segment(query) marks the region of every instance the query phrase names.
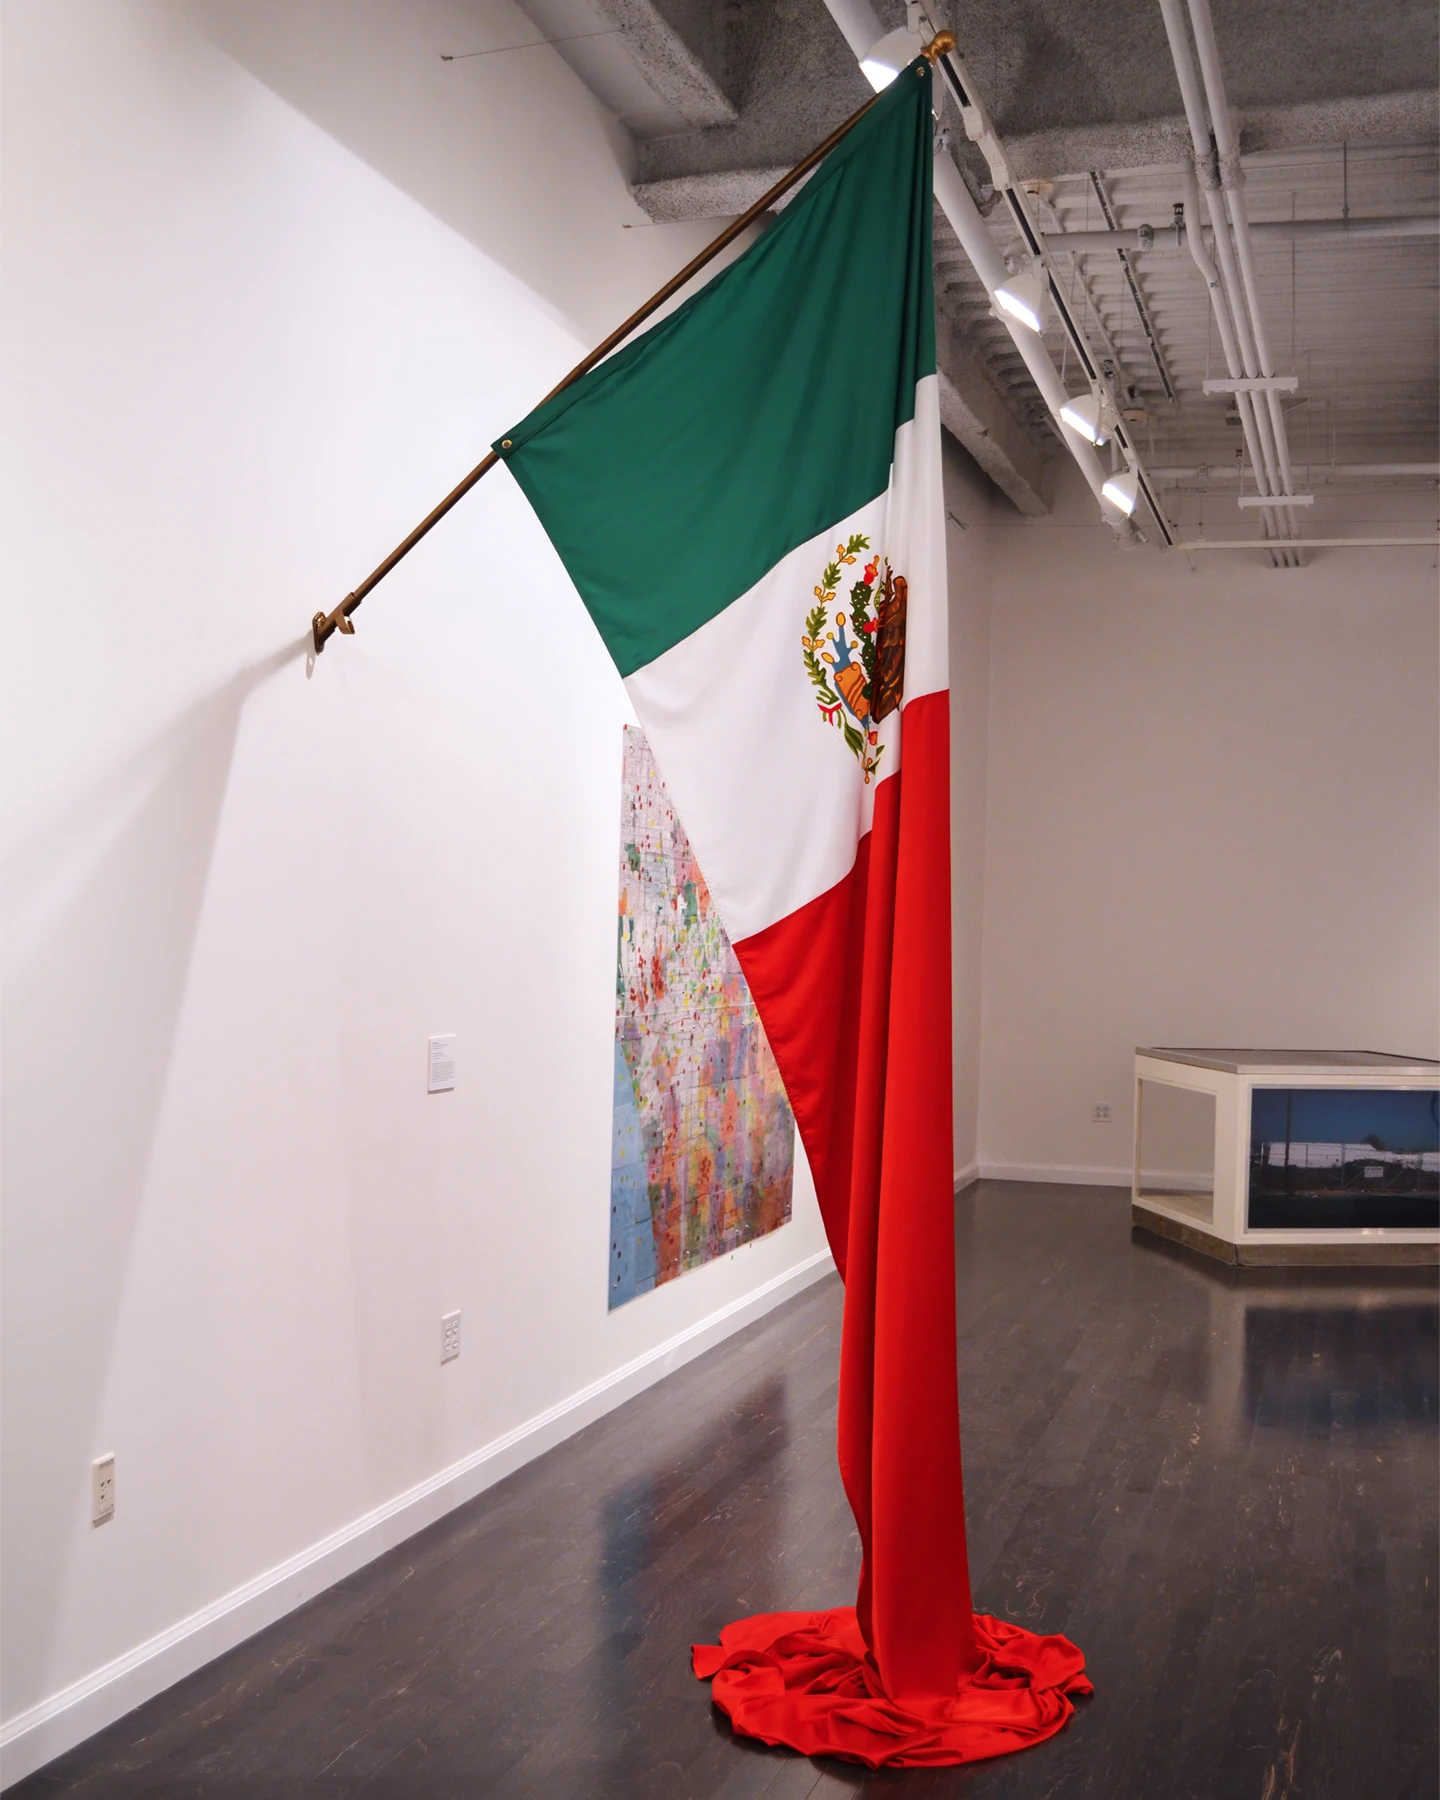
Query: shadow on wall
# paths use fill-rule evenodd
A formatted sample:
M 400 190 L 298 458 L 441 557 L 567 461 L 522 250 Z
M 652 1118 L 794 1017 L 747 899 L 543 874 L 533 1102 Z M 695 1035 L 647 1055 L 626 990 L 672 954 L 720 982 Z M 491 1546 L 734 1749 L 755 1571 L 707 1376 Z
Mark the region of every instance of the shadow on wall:
M 10 945 L 0 1069 L 7 1115 L 0 1166 L 7 1195 L 0 1296 L 5 1322 L 7 1440 L 4 1511 L 12 1543 L 27 1547 L 6 1573 L 14 1615 L 32 1623 L 23 1651 L 30 1674 L 23 1687 L 46 1691 L 43 1670 L 76 1533 L 89 1519 L 83 1472 L 97 1451 L 94 1434 L 110 1363 L 125 1271 L 139 1211 L 243 708 L 250 693 L 306 650 L 308 638 L 242 670 L 96 783 L 51 829 L 9 858 L 2 879 Z
M 199 0 L 192 12 L 201 30 L 224 54 L 371 169 L 553 306 L 561 319 L 590 318 L 581 336 L 597 338 L 635 302 L 621 303 L 634 284 L 615 286 L 614 264 L 623 224 L 650 224 L 628 193 L 620 130 L 604 116 L 554 50 L 535 56 L 501 54 L 443 62 L 441 51 L 500 49 L 536 37 L 530 22 L 509 8 L 474 7 L 466 14 L 441 0 L 310 0 L 303 8 L 283 0 Z M 565 230 L 537 226 L 537 197 L 563 204 L 566 191 L 578 187 L 583 198 L 567 212 Z M 657 251 L 622 244 L 617 255 L 643 261 Z M 658 283 L 641 277 L 637 298 Z

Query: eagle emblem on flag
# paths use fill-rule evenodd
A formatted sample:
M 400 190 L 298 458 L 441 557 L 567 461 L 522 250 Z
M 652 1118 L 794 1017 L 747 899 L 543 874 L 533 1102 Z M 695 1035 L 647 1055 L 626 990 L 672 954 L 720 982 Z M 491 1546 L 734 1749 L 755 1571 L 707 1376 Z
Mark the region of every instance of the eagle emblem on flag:
M 850 588 L 847 611 L 835 609 L 845 569 L 870 548 L 869 538 L 857 533 L 838 545 L 813 592 L 816 602 L 806 616 L 801 643 L 805 669 L 815 689 L 818 710 L 826 722 L 840 729 L 868 784 L 876 774 L 885 748 L 878 741 L 877 725 L 902 705 L 903 693 L 907 599 L 907 578 L 894 574 L 887 558 L 872 556 Z

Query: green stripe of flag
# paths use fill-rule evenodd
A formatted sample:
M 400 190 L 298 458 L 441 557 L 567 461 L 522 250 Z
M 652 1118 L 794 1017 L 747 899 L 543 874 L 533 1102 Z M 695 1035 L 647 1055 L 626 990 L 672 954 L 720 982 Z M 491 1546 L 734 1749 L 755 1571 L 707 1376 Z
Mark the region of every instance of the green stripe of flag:
M 934 371 L 931 69 L 922 59 L 897 78 L 759 241 L 682 307 L 510 430 L 504 457 L 555 545 L 623 676 L 644 666 L 730 604 L 795 547 L 880 494 L 887 486 L 894 433 L 913 414 L 915 383 Z

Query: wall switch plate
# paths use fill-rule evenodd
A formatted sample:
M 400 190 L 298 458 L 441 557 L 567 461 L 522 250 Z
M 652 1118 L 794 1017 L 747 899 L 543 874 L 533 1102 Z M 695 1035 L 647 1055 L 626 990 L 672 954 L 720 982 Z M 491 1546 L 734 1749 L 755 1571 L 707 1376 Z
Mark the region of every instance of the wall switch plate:
M 429 1037 L 428 1043 L 428 1093 L 434 1093 L 451 1091 L 456 1087 L 456 1033 Z
M 115 1458 L 113 1454 L 108 1454 L 94 1460 L 92 1464 L 92 1525 L 98 1526 L 113 1518 L 115 1507 Z
M 1111 1123 L 1111 1108 L 1109 1103 L 1095 1103 L 1092 1108 L 1092 1122 L 1099 1123 Z
M 459 1358 L 461 1342 L 461 1314 L 459 1310 L 442 1315 L 441 1364 Z

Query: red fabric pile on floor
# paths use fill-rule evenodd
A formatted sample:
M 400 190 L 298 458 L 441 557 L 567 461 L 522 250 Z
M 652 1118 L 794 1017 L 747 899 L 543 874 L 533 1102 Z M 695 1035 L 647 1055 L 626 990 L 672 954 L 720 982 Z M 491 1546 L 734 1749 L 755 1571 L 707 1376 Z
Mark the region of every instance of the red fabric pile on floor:
M 975 1638 L 984 1660 L 952 1695 L 887 1696 L 868 1656 L 853 1607 L 829 1611 L 761 1614 L 724 1628 L 721 1646 L 697 1645 L 692 1652 L 696 1675 L 713 1679 L 713 1699 L 742 1734 L 816 1755 L 836 1756 L 876 1767 L 949 1765 L 1009 1753 L 1052 1735 L 1066 1723 L 1073 1710 L 1069 1696 L 1092 1693 L 1081 1652 L 1064 1636 L 1039 1636 L 989 1615 L 974 1616 Z

